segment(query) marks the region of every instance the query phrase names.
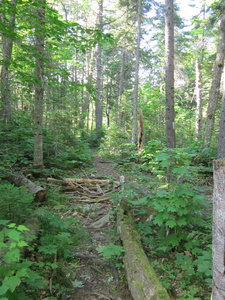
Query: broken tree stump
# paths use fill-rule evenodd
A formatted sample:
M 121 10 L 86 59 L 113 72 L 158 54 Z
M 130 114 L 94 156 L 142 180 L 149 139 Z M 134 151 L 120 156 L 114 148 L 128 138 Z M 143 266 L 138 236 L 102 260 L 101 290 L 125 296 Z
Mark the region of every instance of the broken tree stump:
M 117 216 L 117 229 L 119 234 L 122 241 L 125 252 L 124 259 L 124 263 L 126 271 L 129 288 L 133 298 L 133 300 L 161 300 L 159 299 L 169 300 L 170 298 L 166 290 L 162 285 L 159 280 L 155 272 L 151 266 L 140 241 L 140 236 L 135 227 L 133 220 L 131 216 L 125 215 L 123 210 L 119 209 Z
M 13 184 L 18 187 L 21 186 L 25 186 L 31 194 L 35 195 L 34 196 L 35 201 L 42 202 L 47 200 L 48 194 L 46 190 L 42 187 L 36 184 L 30 180 L 28 179 L 23 175 L 18 175 L 12 174 L 8 176 L 7 177 L 6 179 Z

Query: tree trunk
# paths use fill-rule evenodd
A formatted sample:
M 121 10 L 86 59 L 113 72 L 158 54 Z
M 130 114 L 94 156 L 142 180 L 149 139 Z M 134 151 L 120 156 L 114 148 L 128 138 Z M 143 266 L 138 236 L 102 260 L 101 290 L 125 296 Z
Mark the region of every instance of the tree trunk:
M 204 135 L 203 137 L 206 144 L 211 142 L 212 133 L 214 128 L 215 117 L 220 91 L 221 78 L 224 64 L 225 54 L 225 5 L 223 0 L 222 2 L 222 9 L 220 23 L 219 41 L 218 42 L 216 60 L 214 66 L 213 73 L 213 77 L 210 91 L 209 96 L 207 111 L 204 130 Z
M 119 88 L 118 92 L 117 107 L 117 115 L 116 122 L 118 125 L 122 125 L 121 118 L 121 112 L 120 114 L 122 100 L 122 96 L 124 88 L 124 79 L 125 61 L 125 51 L 123 48 L 122 53 L 121 60 L 121 64 L 119 78 Z
M 133 116 L 132 135 L 132 143 L 136 143 L 137 141 L 137 114 L 138 98 L 139 78 L 139 74 L 140 54 L 140 50 L 141 30 L 141 9 L 142 11 L 141 4 L 141 0 L 138 0 L 138 5 L 137 24 L 137 39 L 135 63 L 135 76 L 134 91 L 133 110 Z
M 174 101 L 174 7 L 173 0 L 165 0 L 165 7 L 166 11 L 165 18 L 165 56 L 166 70 L 165 74 L 166 78 L 166 139 L 168 148 L 175 148 L 176 144 L 175 135 L 175 124 Z
M 139 123 L 139 127 L 138 142 L 138 152 L 140 156 L 143 148 L 144 142 L 144 123 L 143 114 L 142 110 L 140 110 Z
M 133 299 L 134 300 L 161 300 L 159 299 L 169 300 L 170 298 L 166 291 L 162 286 L 153 269 L 151 266 L 147 257 L 145 254 L 141 244 L 139 234 L 135 228 L 133 221 L 131 217 L 124 214 L 123 210 L 120 209 L 117 214 L 117 229 L 123 244 L 123 247 L 125 251 L 124 260 L 124 265 L 126 270 L 128 283 Z
M 98 44 L 97 47 L 97 58 L 96 56 L 97 74 L 96 84 L 97 92 L 97 99 L 95 103 L 95 108 L 96 126 L 96 131 L 101 131 L 102 127 L 102 121 L 103 117 L 102 110 L 102 48 L 100 44 Z M 98 1 L 99 7 L 97 21 L 97 28 L 101 30 L 103 29 L 103 23 L 102 25 L 103 19 L 103 0 Z
M 221 300 L 225 299 L 225 247 L 224 235 L 225 229 L 225 199 L 224 195 L 225 177 L 225 157 L 214 161 L 214 181 L 213 204 L 213 274 L 212 297 L 213 300 Z
M 220 125 L 218 141 L 218 149 L 217 158 L 220 158 L 225 157 L 225 77 L 224 79 L 223 95 L 222 102 L 222 108 L 220 121 Z
M 196 140 L 198 140 L 201 131 L 202 115 L 202 92 L 201 94 L 202 88 L 202 83 L 201 68 L 198 57 L 196 60 L 196 105 L 197 103 L 196 112 L 196 121 L 195 125 L 196 135 Z
M 37 82 L 35 86 L 35 93 L 34 116 L 34 155 L 33 164 L 35 168 L 44 168 L 43 157 L 43 116 L 44 94 L 44 57 L 45 51 L 44 47 L 45 35 L 45 30 L 44 26 L 45 20 L 45 8 L 46 0 L 39 0 L 44 4 L 37 7 L 37 18 L 38 22 L 37 22 L 35 31 L 36 49 L 36 65 L 35 74 Z
M 7 20 L 7 18 L 5 14 L 4 13 L 0 13 L 0 20 L 7 28 L 7 24 L 9 24 L 10 34 L 11 37 L 8 37 L 4 34 L 2 34 L 2 55 L 1 78 L 1 99 L 3 110 L 2 108 L 1 115 L 3 119 L 6 123 L 10 123 L 12 118 L 11 96 L 10 77 L 10 68 L 12 56 L 13 42 L 12 36 L 14 35 L 15 24 L 16 14 L 16 10 L 17 0 L 12 0 L 11 3 L 11 8 L 9 20 Z M 5 2 L 1 0 L 0 1 L 0 5 L 2 6 L 2 10 L 7 10 L 5 7 Z
M 30 180 L 25 177 L 26 176 L 20 175 L 9 175 L 6 179 L 16 186 L 25 186 L 28 190 L 30 193 L 34 195 L 36 201 L 41 202 L 47 200 L 48 194 L 46 190 L 42 187 L 37 185 Z

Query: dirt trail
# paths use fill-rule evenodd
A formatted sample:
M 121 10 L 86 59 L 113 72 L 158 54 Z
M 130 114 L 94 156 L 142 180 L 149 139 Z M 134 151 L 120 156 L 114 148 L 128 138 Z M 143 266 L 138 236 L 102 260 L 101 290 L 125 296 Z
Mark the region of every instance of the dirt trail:
M 120 270 L 116 269 L 113 263 L 104 261 L 102 257 L 96 250 L 97 247 L 109 244 L 110 242 L 115 243 L 117 238 L 115 230 L 116 226 L 114 217 L 109 215 L 108 212 L 113 210 L 113 202 L 108 200 L 100 203 L 88 203 L 84 202 L 79 203 L 79 208 L 82 214 L 79 214 L 79 218 L 90 234 L 90 239 L 83 245 L 76 248 L 75 256 L 81 261 L 76 273 L 76 284 L 80 287 L 76 287 L 72 296 L 72 300 L 95 300 L 99 299 L 110 300 L 131 300 L 132 297 L 127 286 L 124 270 Z M 93 174 L 89 175 L 95 178 L 109 178 L 118 181 L 121 175 L 114 167 L 113 163 L 105 160 L 95 155 L 95 159 L 93 163 Z

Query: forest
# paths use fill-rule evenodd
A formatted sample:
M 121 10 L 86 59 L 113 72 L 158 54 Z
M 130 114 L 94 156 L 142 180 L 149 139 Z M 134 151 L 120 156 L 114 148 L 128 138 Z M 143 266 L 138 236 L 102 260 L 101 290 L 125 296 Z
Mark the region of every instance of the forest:
M 224 200 L 225 164 L 225 92 L 224 62 L 225 56 L 225 0 L 219 0 L 39 0 L 0 0 L 0 224 L 0 300 L 56 299 L 93 300 L 101 299 L 116 300 L 187 299 L 194 300 L 225 300 L 224 279 L 224 245 L 225 207 Z

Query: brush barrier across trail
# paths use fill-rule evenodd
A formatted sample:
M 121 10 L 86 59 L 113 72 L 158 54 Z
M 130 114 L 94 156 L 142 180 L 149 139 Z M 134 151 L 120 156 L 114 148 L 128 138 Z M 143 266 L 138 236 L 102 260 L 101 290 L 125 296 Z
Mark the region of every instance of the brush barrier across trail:
M 98 205 L 101 203 L 103 209 L 108 207 L 101 216 L 88 226 L 91 230 L 92 237 L 95 238 L 97 232 L 110 224 L 114 227 L 117 226 L 117 231 L 122 242 L 123 247 L 125 251 L 123 260 L 126 273 L 126 277 L 130 294 L 126 299 L 141 300 L 158 300 L 162 299 L 169 300 L 170 298 L 168 294 L 161 284 L 148 259 L 143 249 L 138 231 L 136 230 L 135 223 L 130 214 L 126 215 L 121 207 L 117 207 L 117 222 L 115 225 L 107 212 L 112 209 L 113 203 L 107 204 L 103 204 L 102 202 L 110 200 L 110 194 L 123 189 L 124 176 L 120 176 L 120 181 L 116 181 L 105 179 L 68 178 L 61 180 L 50 178 L 46 179 L 49 185 L 60 185 L 70 200 L 76 200 L 77 203 L 89 203 L 92 205 Z M 86 260 L 93 260 L 99 264 L 103 264 L 97 253 L 80 253 L 80 252 L 75 255 L 83 261 Z M 100 299 L 108 299 L 123 300 L 120 298 L 108 297 L 108 295 L 98 291 L 95 296 L 99 295 Z M 119 278 L 118 271 L 114 269 L 115 278 Z M 87 299 L 95 299 L 92 291 L 92 298 L 85 298 Z M 80 295 L 83 293 L 80 290 Z

